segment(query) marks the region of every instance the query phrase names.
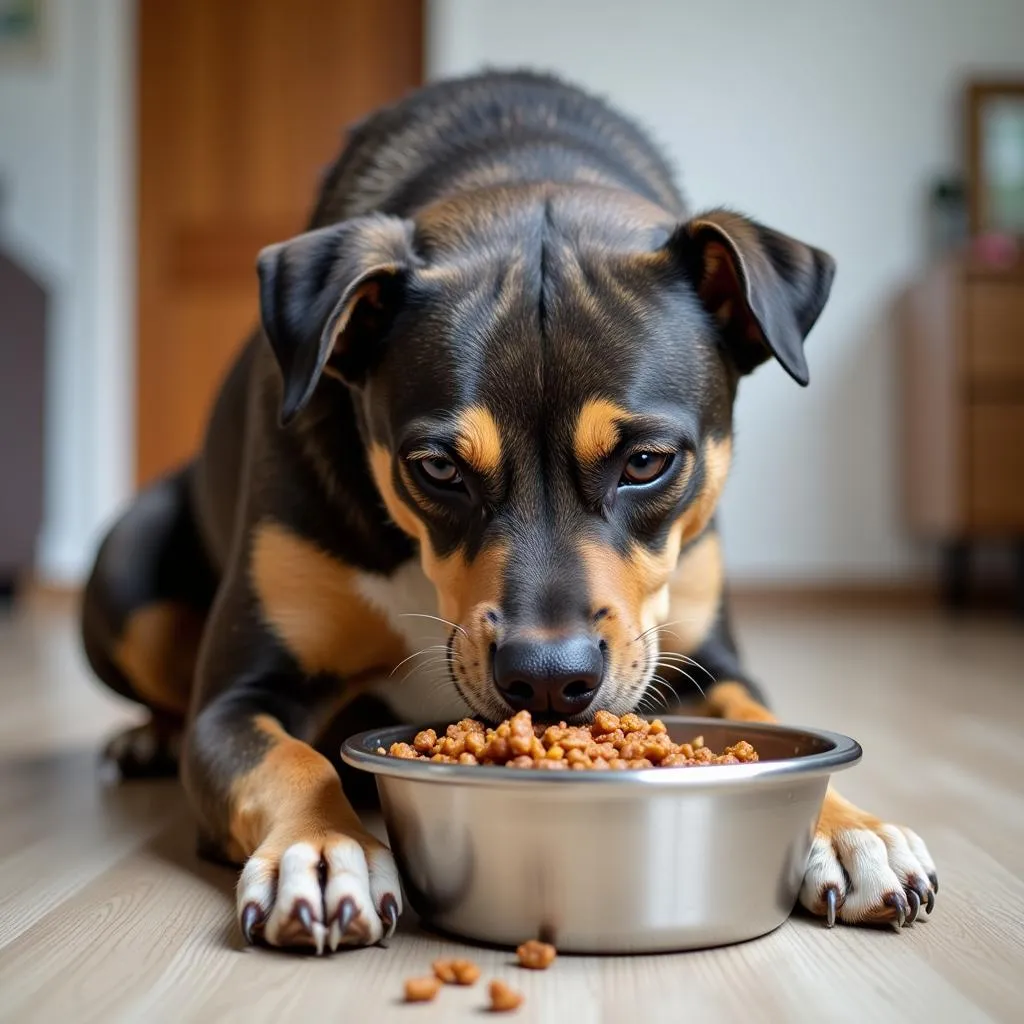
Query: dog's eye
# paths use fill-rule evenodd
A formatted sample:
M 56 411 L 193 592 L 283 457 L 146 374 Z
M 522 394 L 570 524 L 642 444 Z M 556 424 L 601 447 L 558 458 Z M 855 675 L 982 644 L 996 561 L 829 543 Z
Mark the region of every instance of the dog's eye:
M 455 464 L 448 460 L 438 457 L 429 457 L 418 461 L 418 465 L 421 471 L 430 482 L 441 487 L 456 487 L 461 486 L 463 482 L 461 474 Z
M 632 453 L 625 466 L 619 485 L 638 485 L 650 483 L 659 478 L 667 469 L 672 461 L 672 456 L 664 453 L 640 451 Z

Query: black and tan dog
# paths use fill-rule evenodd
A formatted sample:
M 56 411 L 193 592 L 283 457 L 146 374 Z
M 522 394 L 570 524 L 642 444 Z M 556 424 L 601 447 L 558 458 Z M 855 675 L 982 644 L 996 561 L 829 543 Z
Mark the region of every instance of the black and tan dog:
M 168 768 L 183 731 L 182 773 L 207 849 L 242 866 L 237 909 L 246 938 L 322 949 L 376 942 L 394 926 L 402 905 L 391 854 L 367 834 L 344 794 L 334 764 L 314 747 L 346 706 L 383 707 L 407 722 L 504 717 L 520 707 L 578 722 L 599 706 L 619 712 L 641 707 L 662 668 L 699 664 L 709 713 L 739 720 L 770 720 L 758 690 L 743 672 L 730 636 L 714 511 L 730 465 L 732 407 L 739 379 L 772 355 L 802 385 L 809 377 L 802 345 L 827 300 L 834 264 L 826 254 L 730 212 L 688 216 L 665 161 L 636 127 L 595 99 L 548 77 L 495 74 L 431 86 L 360 124 L 324 182 L 309 232 L 259 254 L 263 330 L 250 339 L 222 389 L 197 460 L 143 492 L 105 540 L 87 589 L 83 628 L 90 661 L 107 684 L 152 708 L 152 722 L 117 744 L 125 773 Z M 920 838 L 828 795 L 801 897 L 812 912 L 849 922 L 911 919 L 934 899 L 935 869 Z M 420 650 L 436 656 L 430 672 L 390 673 Z

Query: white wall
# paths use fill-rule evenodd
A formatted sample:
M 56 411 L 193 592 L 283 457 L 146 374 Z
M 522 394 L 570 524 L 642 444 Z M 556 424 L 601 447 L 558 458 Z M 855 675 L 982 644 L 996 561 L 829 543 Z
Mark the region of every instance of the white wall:
M 915 575 L 922 557 L 904 538 L 899 521 L 894 337 L 889 312 L 892 296 L 923 260 L 923 195 L 930 178 L 958 161 L 957 105 L 961 80 L 972 71 L 1024 72 L 1024 2 L 1020 0 L 772 0 L 627 0 L 432 0 L 429 23 L 428 65 L 433 77 L 489 66 L 527 65 L 559 72 L 606 95 L 647 124 L 677 162 L 685 191 L 696 209 L 726 203 L 832 252 L 840 267 L 832 299 L 808 344 L 812 386 L 803 392 L 777 367 L 765 367 L 743 386 L 738 407 L 736 464 L 722 508 L 727 552 L 733 576 L 749 579 L 872 578 Z
M 85 572 L 101 524 L 130 490 L 132 457 L 132 260 L 133 236 L 132 180 L 133 4 L 130 0 L 49 0 L 43 60 L 35 64 L 0 66 L 0 174 L 4 195 L 0 224 L 3 240 L 47 282 L 53 293 L 47 353 L 45 520 L 38 551 L 39 573 L 50 580 L 74 582 Z

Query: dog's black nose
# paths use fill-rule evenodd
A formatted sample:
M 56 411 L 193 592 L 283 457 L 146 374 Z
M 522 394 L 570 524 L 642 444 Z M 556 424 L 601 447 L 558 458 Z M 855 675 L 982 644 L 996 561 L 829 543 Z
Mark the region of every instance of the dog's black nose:
M 603 676 L 604 656 L 597 640 L 587 635 L 575 636 L 541 641 L 522 639 L 511 639 L 498 647 L 494 657 L 494 675 L 496 687 L 510 706 L 517 710 L 526 709 L 535 712 L 553 711 L 559 714 L 576 714 L 584 710 L 595 697 Z

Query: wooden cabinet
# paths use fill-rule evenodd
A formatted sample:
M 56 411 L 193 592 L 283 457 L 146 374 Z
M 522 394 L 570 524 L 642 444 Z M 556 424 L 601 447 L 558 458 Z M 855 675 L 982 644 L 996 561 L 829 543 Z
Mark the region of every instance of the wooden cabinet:
M 932 268 L 906 292 L 902 355 L 902 392 L 904 407 L 904 505 L 909 525 L 916 535 L 942 543 L 945 554 L 945 585 L 950 603 L 963 604 L 967 591 L 967 573 L 971 542 L 983 539 L 1005 540 L 1016 545 L 1020 600 L 1024 606 L 1024 264 L 1006 269 L 982 265 L 958 255 Z

